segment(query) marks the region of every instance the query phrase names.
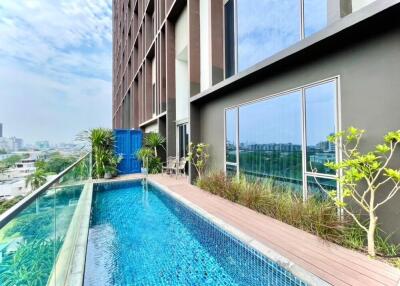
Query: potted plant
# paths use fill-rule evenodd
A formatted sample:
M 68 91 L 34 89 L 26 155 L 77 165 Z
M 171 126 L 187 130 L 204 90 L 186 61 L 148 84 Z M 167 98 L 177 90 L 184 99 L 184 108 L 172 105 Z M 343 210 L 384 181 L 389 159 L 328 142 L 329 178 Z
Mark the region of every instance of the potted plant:
M 148 174 L 149 162 L 152 158 L 154 156 L 153 151 L 152 149 L 145 147 L 143 148 L 141 148 L 137 153 L 137 155 L 138 159 L 142 161 L 143 163 L 141 170 L 142 173 L 144 174 Z

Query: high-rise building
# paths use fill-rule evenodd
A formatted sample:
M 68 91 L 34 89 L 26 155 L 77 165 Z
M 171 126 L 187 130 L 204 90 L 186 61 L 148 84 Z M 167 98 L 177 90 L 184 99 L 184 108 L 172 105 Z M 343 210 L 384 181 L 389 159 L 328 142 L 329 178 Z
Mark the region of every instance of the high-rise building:
M 229 175 L 236 176 L 240 173 L 263 178 L 268 177 L 297 186 L 305 199 L 321 192 L 316 180 L 328 189 L 336 189 L 336 174 L 324 166 L 323 162 L 331 158 L 340 159 L 337 150 L 326 142 L 327 136 L 350 126 L 368 129 L 363 148 L 375 146 L 387 131 L 399 129 L 400 51 L 399 47 L 400 29 L 400 1 L 348 0 L 253 1 L 245 0 L 135 0 L 119 1 L 113 0 L 113 127 L 141 129 L 145 132 L 157 131 L 167 138 L 166 156 L 185 157 L 188 141 L 210 143 L 210 167 L 223 170 Z M 394 210 L 388 210 L 381 214 L 386 225 L 395 221 Z M 190 172 L 192 180 L 196 173 Z
M 0 123 L 0 138 L 3 137 L 3 125 L 4 124 Z

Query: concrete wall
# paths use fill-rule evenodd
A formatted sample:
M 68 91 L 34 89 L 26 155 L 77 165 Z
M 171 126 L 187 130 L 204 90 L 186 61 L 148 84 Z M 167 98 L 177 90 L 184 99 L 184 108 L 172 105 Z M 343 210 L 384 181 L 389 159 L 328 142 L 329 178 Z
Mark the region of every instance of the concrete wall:
M 378 1 L 376 0 L 352 0 L 352 11 L 354 12 L 372 3 L 373 2 Z
M 381 22 L 366 23 L 322 43 L 296 56 L 277 64 L 267 72 L 261 72 L 255 75 L 249 80 L 243 80 L 242 86 L 237 85 L 214 97 L 213 101 L 196 103 L 194 108 L 198 114 L 200 130 L 199 140 L 210 144 L 211 159 L 210 168 L 223 170 L 224 166 L 224 108 L 297 87 L 334 76 L 340 75 L 340 85 L 341 101 L 340 105 L 341 121 L 341 127 L 345 128 L 351 125 L 368 130 L 364 142 L 361 146 L 367 151 L 376 144 L 382 141 L 382 137 L 387 131 L 400 129 L 400 25 L 394 18 L 385 22 L 382 15 Z M 396 240 L 400 242 L 400 193 L 387 206 L 386 210 L 379 213 L 381 222 L 385 222 L 383 228 L 390 232 L 399 231 L 395 236 Z M 400 166 L 400 159 L 398 155 L 396 164 Z

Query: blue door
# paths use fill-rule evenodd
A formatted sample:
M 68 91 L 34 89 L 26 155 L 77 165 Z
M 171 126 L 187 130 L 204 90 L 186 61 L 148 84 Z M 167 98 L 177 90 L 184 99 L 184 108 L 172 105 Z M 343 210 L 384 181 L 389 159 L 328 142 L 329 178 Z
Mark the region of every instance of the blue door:
M 142 147 L 142 132 L 138 130 L 120 129 L 116 129 L 114 132 L 116 140 L 116 154 L 122 156 L 122 160 L 118 166 L 119 174 L 125 174 L 140 173 L 141 169 L 141 165 L 140 161 L 136 158 L 136 154 L 138 150 Z

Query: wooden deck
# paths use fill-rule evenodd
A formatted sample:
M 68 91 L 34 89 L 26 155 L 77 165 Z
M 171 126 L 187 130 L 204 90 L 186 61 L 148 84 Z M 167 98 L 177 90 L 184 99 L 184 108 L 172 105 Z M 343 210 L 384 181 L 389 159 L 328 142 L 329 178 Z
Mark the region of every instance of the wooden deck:
M 364 286 L 393 285 L 400 286 L 400 271 L 382 262 L 370 259 L 366 256 L 325 241 L 315 236 L 242 206 L 206 192 L 187 183 L 186 178 L 177 178 L 164 175 L 151 175 L 151 179 L 160 184 L 214 216 L 267 246 L 305 270 L 312 273 L 328 283 L 334 285 L 360 285 Z

